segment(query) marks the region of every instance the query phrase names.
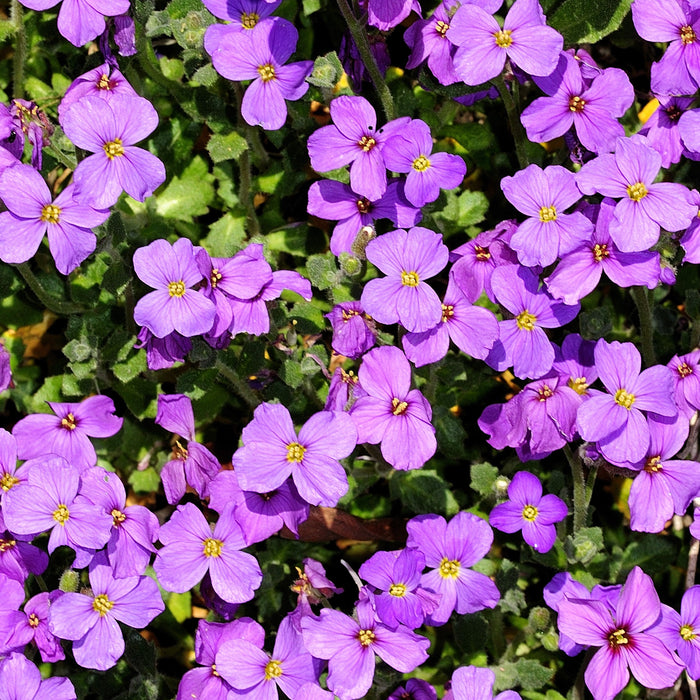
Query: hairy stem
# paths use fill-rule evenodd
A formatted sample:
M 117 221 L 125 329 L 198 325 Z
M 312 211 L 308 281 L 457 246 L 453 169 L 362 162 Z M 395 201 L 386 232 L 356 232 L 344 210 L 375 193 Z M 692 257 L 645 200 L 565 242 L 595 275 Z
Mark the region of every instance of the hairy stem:
M 510 128 L 514 141 L 517 159 L 520 169 L 524 168 L 528 166 L 529 162 L 525 148 L 527 138 L 519 117 L 519 112 L 513 96 L 509 91 L 502 74 L 491 81 L 497 89 L 505 107 Z
M 217 359 L 215 365 L 220 375 L 224 377 L 234 390 L 245 402 L 249 407 L 254 408 L 258 406 L 261 402 L 259 398 L 248 385 L 246 381 L 230 366 L 224 363 L 221 359 Z
M 245 208 L 247 224 L 246 226 L 249 236 L 253 236 L 260 235 L 261 231 L 254 204 L 252 190 L 252 171 L 250 153 L 250 149 L 245 149 L 238 158 L 239 176 L 239 190 L 238 194 L 241 205 Z M 239 116 L 238 120 L 239 126 L 246 130 L 247 126 L 242 118 L 240 108 L 243 98 L 243 88 L 239 82 L 234 82 L 234 89 L 238 104 L 238 110 Z
M 635 286 L 630 289 L 631 295 L 636 305 L 639 314 L 642 351 L 644 362 L 647 367 L 654 365 L 656 362 L 653 340 L 652 307 L 650 303 L 649 292 L 645 287 Z
M 13 93 L 15 98 L 24 98 L 24 73 L 27 50 L 27 41 L 23 18 L 23 8 L 18 0 L 11 0 L 10 15 L 12 23 L 15 29 L 15 43 L 14 52 L 12 60 L 12 83 Z
M 564 453 L 572 471 L 573 485 L 574 517 L 573 530 L 575 533 L 586 525 L 588 514 L 588 508 L 592 492 L 593 484 L 589 475 L 589 484 L 587 484 L 585 479 L 582 461 L 578 453 L 573 452 L 567 443 L 563 448 Z
M 385 80 L 372 54 L 369 42 L 363 26 L 356 18 L 347 0 L 338 0 L 338 5 L 352 37 L 356 45 L 362 61 L 372 81 L 380 99 L 387 121 L 393 120 L 396 116 L 396 110 L 393 97 Z
M 15 268 L 26 283 L 45 307 L 48 310 L 59 315 L 68 315 L 85 312 L 87 309 L 81 305 L 61 300 L 48 293 L 41 283 L 31 270 L 27 263 L 15 264 Z

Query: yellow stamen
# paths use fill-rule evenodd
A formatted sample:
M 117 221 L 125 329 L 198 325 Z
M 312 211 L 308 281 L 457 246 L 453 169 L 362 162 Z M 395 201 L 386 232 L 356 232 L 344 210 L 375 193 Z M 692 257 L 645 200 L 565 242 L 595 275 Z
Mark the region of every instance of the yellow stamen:
M 257 24 L 260 18 L 258 14 L 253 12 L 249 13 L 243 12 L 241 15 L 241 23 L 244 29 L 250 30 L 254 28 Z
M 523 509 L 522 514 L 523 518 L 528 521 L 533 522 L 537 517 L 538 513 L 538 509 L 531 505 L 526 505 Z
M 275 678 L 279 678 L 283 673 L 281 662 L 277 660 L 270 660 L 265 667 L 264 676 L 266 681 L 269 681 Z
M 120 138 L 116 138 L 112 141 L 108 142 L 103 145 L 103 148 L 109 160 L 113 160 L 115 156 L 116 157 L 121 157 L 124 155 L 125 151 Z
M 57 224 L 59 220 L 61 209 L 57 206 L 53 204 L 46 204 L 42 209 L 40 218 L 42 222 Z
M 679 32 L 682 43 L 685 45 L 693 43 L 696 41 L 696 34 L 693 28 L 689 25 L 685 25 L 680 28 L 680 32 Z
M 635 395 L 629 393 L 624 389 L 620 388 L 615 394 L 614 398 L 615 402 L 626 409 L 630 410 L 635 400 Z
M 519 330 L 523 330 L 530 331 L 534 330 L 537 317 L 526 310 L 525 310 L 516 317 L 516 323 Z
M 170 297 L 182 297 L 186 291 L 186 287 L 183 281 L 179 279 L 179 281 L 170 282 L 168 285 L 168 292 Z
M 572 96 L 569 100 L 569 110 L 573 112 L 579 113 L 583 111 L 586 103 L 581 97 L 577 96 Z
M 447 30 L 449 29 L 449 24 L 439 19 L 435 26 L 435 31 L 443 38 L 445 38 Z
M 401 275 L 401 279 L 402 285 L 412 287 L 417 287 L 420 281 L 419 274 L 415 271 L 405 272 L 407 271 L 402 271 Z
M 405 584 L 398 583 L 394 583 L 390 585 L 389 591 L 390 595 L 397 597 L 403 597 L 406 593 L 407 588 Z
M 690 641 L 694 639 L 698 636 L 694 631 L 693 625 L 689 624 L 685 624 L 680 628 L 679 632 L 682 639 L 686 641 Z
M 397 416 L 404 414 L 408 407 L 408 403 L 406 401 L 402 401 L 395 397 L 392 400 L 392 413 Z
M 430 168 L 431 164 L 430 160 L 424 155 L 421 155 L 413 161 L 412 166 L 413 169 L 419 172 L 423 172 Z
M 448 560 L 447 558 L 443 558 L 439 567 L 439 573 L 441 577 L 455 579 L 458 577 L 461 565 L 458 560 Z
M 450 320 L 454 315 L 454 305 L 448 305 L 442 304 L 442 322 L 446 322 Z
M 68 413 L 65 418 L 61 419 L 61 427 L 62 427 L 70 431 L 74 431 L 77 426 L 76 420 L 74 414 Z
M 121 511 L 115 508 L 110 513 L 113 519 L 113 526 L 117 527 L 126 520 L 126 515 Z
M 263 83 L 267 83 L 275 79 L 275 69 L 273 65 L 269 63 L 257 67 L 258 72 Z
M 221 553 L 224 543 L 220 540 L 212 538 L 206 538 L 203 543 L 203 552 L 206 557 L 219 557 Z
M 604 259 L 608 258 L 610 255 L 607 244 L 595 244 L 593 248 L 593 255 L 595 263 L 600 263 Z
M 539 211 L 539 218 L 541 222 L 546 223 L 557 220 L 556 210 L 554 206 L 549 206 L 547 207 L 541 207 Z
M 512 43 L 511 30 L 500 30 L 494 34 L 495 42 L 498 47 L 503 48 L 508 48 Z
M 639 201 L 645 197 L 648 193 L 647 187 L 641 181 L 636 183 L 628 186 L 627 191 L 628 196 L 634 201 Z
M 306 448 L 297 442 L 287 444 L 287 461 L 291 463 L 302 463 L 306 450 Z
M 372 150 L 376 145 L 376 140 L 370 136 L 364 135 L 357 144 L 362 148 L 363 151 L 368 152 Z
M 0 488 L 6 492 L 19 483 L 19 479 L 13 475 L 8 473 L 4 473 L 0 479 Z
M 537 392 L 539 402 L 543 402 L 552 397 L 554 393 L 551 388 L 546 385 L 541 388 Z
M 622 627 L 611 632 L 608 636 L 608 640 L 611 648 L 615 649 L 620 646 L 629 644 L 629 639 L 626 630 Z
M 358 633 L 357 637 L 360 642 L 362 646 L 366 647 L 371 645 L 375 640 L 376 636 L 372 630 L 361 629 Z
M 52 514 L 53 518 L 59 525 L 64 526 L 70 515 L 68 508 L 65 504 L 59 504 L 58 508 Z
M 571 388 L 575 391 L 580 395 L 584 395 L 587 391 L 588 387 L 589 386 L 585 377 L 579 377 L 577 378 L 570 378 L 567 384 Z
M 93 601 L 93 609 L 98 612 L 101 617 L 103 617 L 114 607 L 114 602 L 110 601 L 105 594 L 100 594 L 95 597 Z

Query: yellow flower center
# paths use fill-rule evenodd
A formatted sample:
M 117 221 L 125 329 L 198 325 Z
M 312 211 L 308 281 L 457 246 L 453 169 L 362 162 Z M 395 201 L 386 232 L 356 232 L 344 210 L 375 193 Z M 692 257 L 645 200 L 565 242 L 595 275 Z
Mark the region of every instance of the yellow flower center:
M 212 288 L 216 288 L 219 282 L 223 276 L 217 268 L 213 268 L 210 277 L 210 281 Z
M 421 155 L 413 161 L 412 166 L 413 169 L 419 172 L 423 172 L 427 170 L 431 165 L 430 160 L 426 156 Z
M 528 521 L 533 522 L 537 517 L 538 513 L 538 509 L 534 506 L 530 505 L 526 505 L 523 509 L 522 514 L 523 518 Z
M 397 597 L 403 597 L 406 593 L 407 588 L 405 584 L 398 583 L 394 583 L 390 586 L 389 591 L 390 595 Z
M 223 546 L 223 542 L 220 540 L 212 538 L 208 538 L 204 540 L 203 552 L 206 557 L 219 557 L 221 554 Z
M 511 30 L 500 30 L 494 34 L 495 42 L 498 47 L 503 48 L 508 48 L 512 43 Z
M 407 271 L 402 271 L 401 276 L 401 281 L 403 286 L 415 287 L 419 285 L 420 279 L 418 273 L 415 271 L 405 272 Z
M 97 88 L 101 90 L 112 90 L 112 84 L 109 78 L 106 74 L 102 74 L 96 84 Z
M 372 150 L 376 145 L 376 141 L 372 136 L 364 135 L 357 144 L 360 146 L 364 152 L 368 152 Z
M 663 466 L 659 455 L 648 458 L 645 464 L 644 470 L 650 473 L 656 473 L 663 470 Z
M 110 513 L 113 519 L 113 526 L 117 527 L 126 520 L 126 515 L 121 511 L 115 508 Z
M 554 206 L 549 206 L 547 207 L 541 207 L 539 211 L 539 218 L 541 222 L 545 223 L 557 220 L 556 210 Z
M 108 142 L 103 145 L 103 148 L 109 160 L 113 160 L 114 157 L 121 157 L 124 155 L 125 151 L 120 138 L 116 138 L 112 141 Z
M 0 539 L 0 553 L 6 552 L 12 549 L 16 546 L 16 540 L 12 539 L 13 540 Z
M 98 612 L 101 617 L 103 617 L 113 608 L 114 604 L 105 594 L 100 594 L 95 597 L 93 601 L 93 609 Z
M 488 261 L 491 257 L 490 251 L 487 247 L 475 246 L 474 250 L 475 252 L 475 256 L 478 261 L 483 262 Z
M 185 294 L 186 290 L 185 283 L 181 280 L 177 281 L 171 282 L 168 285 L 168 292 L 170 297 L 181 297 Z
M 533 331 L 537 317 L 526 310 L 525 310 L 516 316 L 516 323 L 519 330 Z
M 584 395 L 587 391 L 588 387 L 589 386 L 585 377 L 579 377 L 577 378 L 570 378 L 567 384 L 571 388 L 575 391 L 580 395 Z
M 359 214 L 367 214 L 371 209 L 372 205 L 370 201 L 366 198 L 360 198 L 356 203 L 358 210 Z
M 241 23 L 244 29 L 250 30 L 254 28 L 258 22 L 260 18 L 258 14 L 253 12 L 249 13 L 243 12 L 241 15 Z
M 53 518 L 59 525 L 64 526 L 70 515 L 68 508 L 65 504 L 59 504 L 58 508 L 52 514 Z
M 306 448 L 297 442 L 287 444 L 287 461 L 291 463 L 302 463 L 306 450 Z
M 392 400 L 392 413 L 397 416 L 404 414 L 408 407 L 408 403 L 399 399 L 395 397 Z
M 690 641 L 694 639 L 698 636 L 694 631 L 694 627 L 690 624 L 686 624 L 680 627 L 679 632 L 682 639 L 686 641 Z
M 74 414 L 68 413 L 61 421 L 61 427 L 70 431 L 76 430 L 77 425 L 76 420 Z
M 371 645 L 375 640 L 376 636 L 372 630 L 362 629 L 358 633 L 357 637 L 360 642 L 362 646 L 366 647 Z
M 42 209 L 40 218 L 42 222 L 57 224 L 59 220 L 61 209 L 57 206 L 53 204 L 46 204 Z
M 537 390 L 538 399 L 541 403 L 552 397 L 554 393 L 550 387 L 546 385 Z
M 454 315 L 454 305 L 448 305 L 442 304 L 442 322 L 446 322 L 450 320 Z
M 693 374 L 693 369 L 685 362 L 681 362 L 677 367 L 677 371 L 680 376 L 684 378 Z
M 19 482 L 18 478 L 8 473 L 4 473 L 0 479 L 0 487 L 3 491 L 7 492 Z
M 682 43 L 686 45 L 696 42 L 696 34 L 693 28 L 689 25 L 685 25 L 680 28 L 680 32 L 679 32 Z
M 629 644 L 629 638 L 625 629 L 623 628 L 618 628 L 610 633 L 608 636 L 608 640 L 611 648 L 616 649 L 617 647 Z
M 635 395 L 629 393 L 624 389 L 620 388 L 615 394 L 614 398 L 615 402 L 626 409 L 630 410 L 635 400 Z
M 352 318 L 359 315 L 359 312 L 355 310 L 351 309 L 347 310 L 342 310 L 342 319 L 344 323 L 346 323 Z
M 569 110 L 573 112 L 579 113 L 583 111 L 586 103 L 581 97 L 577 96 L 572 96 L 569 100 Z
M 265 667 L 264 675 L 266 682 L 282 676 L 283 672 L 281 662 L 277 660 L 270 660 Z
M 269 63 L 257 67 L 258 72 L 263 83 L 267 83 L 275 79 L 275 69 L 273 65 Z
M 447 30 L 449 29 L 449 24 L 441 20 L 438 20 L 435 26 L 435 31 L 443 38 L 445 38 Z
M 29 616 L 28 621 L 29 626 L 35 629 L 39 626 L 40 622 L 40 621 L 37 615 L 33 613 L 32 612 Z
M 647 188 L 643 182 L 638 182 L 634 184 L 627 187 L 627 193 L 630 198 L 634 201 L 639 201 L 645 197 L 648 193 Z
M 595 262 L 598 263 L 602 262 L 602 260 L 609 257 L 610 255 L 607 244 L 595 244 L 593 248 L 593 257 Z
M 458 560 L 448 560 L 447 558 L 443 558 L 439 567 L 439 573 L 441 577 L 455 579 L 458 577 L 461 565 Z

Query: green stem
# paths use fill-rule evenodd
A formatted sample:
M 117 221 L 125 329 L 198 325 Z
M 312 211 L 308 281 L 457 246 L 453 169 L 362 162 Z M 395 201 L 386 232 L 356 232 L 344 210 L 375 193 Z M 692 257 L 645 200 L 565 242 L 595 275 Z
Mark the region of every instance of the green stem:
M 505 107 L 511 131 L 514 141 L 517 159 L 521 169 L 528 166 L 529 162 L 525 148 L 525 144 L 527 140 L 524 129 L 519 118 L 519 113 L 513 95 L 509 91 L 502 74 L 491 81 L 497 89 Z
M 11 4 L 10 13 L 11 19 L 15 29 L 15 46 L 13 58 L 13 92 L 15 98 L 24 98 L 24 72 L 27 50 L 27 42 L 23 19 L 23 9 L 18 0 L 12 0 Z
M 370 45 L 362 23 L 357 20 L 347 0 L 338 0 L 338 5 L 358 50 L 362 61 L 372 81 L 380 99 L 387 121 L 393 120 L 396 116 L 396 110 L 393 97 L 371 51 Z
M 87 310 L 84 306 L 70 302 L 63 301 L 53 296 L 46 291 L 41 283 L 31 270 L 27 263 L 21 263 L 14 266 L 29 287 L 48 310 L 60 315 L 69 315 L 77 313 L 82 313 Z
M 71 158 L 67 155 L 61 150 L 52 142 L 46 147 L 46 149 L 51 152 L 62 165 L 71 170 L 75 170 L 77 167 L 77 161 Z
M 642 356 L 647 367 L 654 365 L 656 362 L 653 340 L 652 310 L 649 298 L 649 291 L 644 287 L 636 286 L 629 289 L 638 311 L 640 320 L 640 329 L 642 349 Z
M 563 448 L 564 453 L 572 471 L 573 484 L 574 517 L 573 532 L 577 532 L 586 525 L 590 495 L 587 495 L 587 487 L 584 475 L 583 467 L 579 454 L 573 452 L 567 443 Z M 592 484 L 590 489 L 592 493 Z
M 261 402 L 258 396 L 250 388 L 245 380 L 241 378 L 239 374 L 231 367 L 223 362 L 221 359 L 217 358 L 215 366 L 219 373 L 226 379 L 236 392 L 246 403 L 249 407 L 254 408 L 258 406 Z
M 246 226 L 249 236 L 253 236 L 260 235 L 261 231 L 254 204 L 252 192 L 252 174 L 250 154 L 250 150 L 246 149 L 240 155 L 238 159 L 239 179 L 239 199 L 246 212 L 247 226 Z M 239 108 L 238 112 L 239 116 L 238 118 L 239 126 L 246 127 L 241 115 L 240 107 L 242 103 L 243 95 L 243 90 L 240 82 L 234 82 L 234 89 Z

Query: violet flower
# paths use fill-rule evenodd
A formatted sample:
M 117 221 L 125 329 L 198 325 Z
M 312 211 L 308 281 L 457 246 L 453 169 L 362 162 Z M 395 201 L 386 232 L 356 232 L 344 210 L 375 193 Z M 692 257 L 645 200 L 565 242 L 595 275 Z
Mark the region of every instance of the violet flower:
M 41 549 L 18 538 L 7 530 L 2 512 L 0 510 L 0 573 L 23 584 L 30 574 L 41 575 L 47 568 L 49 559 L 46 553 Z
M 437 693 L 434 687 L 426 681 L 413 678 L 406 681 L 404 685 L 397 687 L 386 700 L 437 700 Z
M 101 65 L 79 76 L 74 80 L 66 91 L 58 106 L 59 117 L 63 116 L 64 112 L 73 104 L 88 96 L 99 97 L 108 101 L 122 96 L 133 97 L 139 96 L 117 67 L 106 62 Z
M 516 692 L 509 689 L 494 696 L 493 691 L 495 680 L 495 673 L 489 669 L 472 666 L 463 667 L 455 669 L 452 677 L 450 690 L 445 695 L 443 700 L 521 700 L 521 696 Z
M 284 125 L 287 115 L 286 100 L 297 100 L 307 92 L 309 86 L 305 79 L 313 70 L 313 61 L 302 61 L 284 65 L 295 51 L 299 33 L 291 22 L 275 16 L 262 23 L 252 32 L 230 32 L 221 37 L 212 56 L 213 65 L 217 72 L 231 81 L 252 80 L 245 93 L 241 105 L 242 118 L 250 125 L 258 125 L 268 130 L 278 130 Z
M 695 350 L 690 353 L 681 356 L 675 355 L 666 365 L 672 370 L 674 386 L 674 398 L 680 412 L 689 418 L 700 408 L 700 350 Z
M 700 586 L 696 585 L 686 590 L 681 601 L 680 613 L 666 605 L 661 604 L 661 618 L 650 632 L 659 637 L 669 650 L 674 651 L 685 665 L 688 676 L 697 681 L 700 677 Z
M 489 522 L 495 528 L 504 532 L 513 533 L 522 530 L 524 541 L 540 553 L 548 552 L 552 547 L 556 539 L 556 531 L 555 524 L 566 518 L 568 513 L 567 507 L 563 500 L 552 494 L 542 495 L 542 487 L 540 481 L 535 475 L 525 471 L 518 471 L 508 486 L 508 501 L 495 506 L 489 516 Z
M 689 109 L 694 101 L 692 97 L 681 97 L 665 95 L 659 95 L 657 99 L 659 104 L 638 133 L 645 136 L 648 142 L 661 156 L 662 167 L 667 168 L 680 161 L 682 156 L 696 160 L 700 158 L 698 154 L 685 146 L 682 132 L 680 126 L 680 120 Z M 691 141 L 695 138 L 694 129 L 690 129 Z
M 333 307 L 332 311 L 324 316 L 331 322 L 333 330 L 332 347 L 335 352 L 350 358 L 358 358 L 374 346 L 377 332 L 373 319 L 365 313 L 360 302 L 344 302 Z
M 42 680 L 40 671 L 30 660 L 20 653 L 13 653 L 0 661 L 0 697 L 16 700 L 76 700 L 76 693 L 71 681 L 67 678 L 57 676 Z

